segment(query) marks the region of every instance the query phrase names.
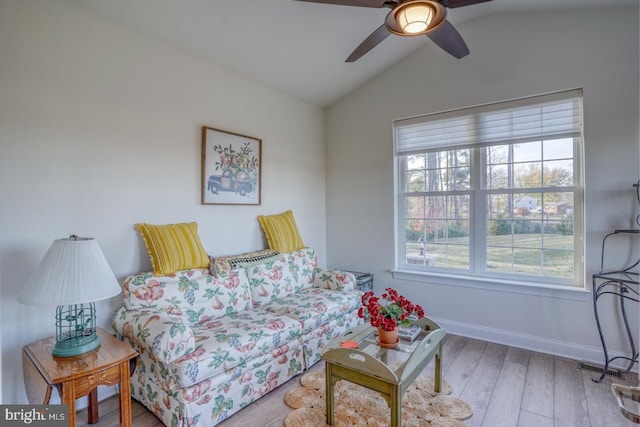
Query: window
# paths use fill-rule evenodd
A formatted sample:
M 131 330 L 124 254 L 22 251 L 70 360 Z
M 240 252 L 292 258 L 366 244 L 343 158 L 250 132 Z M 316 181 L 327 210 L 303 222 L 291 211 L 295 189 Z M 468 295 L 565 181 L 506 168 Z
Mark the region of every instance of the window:
M 575 286 L 583 286 L 582 238 L 583 234 L 581 90 L 574 90 L 395 121 L 397 220 L 397 267 L 406 270 L 453 274 L 527 282 Z

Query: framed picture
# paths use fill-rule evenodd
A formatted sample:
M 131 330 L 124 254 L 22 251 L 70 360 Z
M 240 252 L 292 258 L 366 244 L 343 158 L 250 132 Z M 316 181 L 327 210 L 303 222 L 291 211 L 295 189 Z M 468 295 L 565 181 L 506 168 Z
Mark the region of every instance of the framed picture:
M 251 137 L 204 126 L 202 130 L 202 167 L 201 200 L 202 205 L 215 204 L 227 204 L 261 205 L 261 139 Z

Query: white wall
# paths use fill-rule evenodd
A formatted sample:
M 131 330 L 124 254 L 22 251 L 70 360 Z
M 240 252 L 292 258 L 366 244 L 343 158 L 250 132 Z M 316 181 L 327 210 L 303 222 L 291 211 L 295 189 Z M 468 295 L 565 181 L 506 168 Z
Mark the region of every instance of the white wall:
M 470 47 L 471 55 L 458 62 L 430 43 L 329 108 L 326 115 L 327 155 L 327 237 L 329 264 L 374 273 L 374 286 L 378 291 L 390 285 L 425 306 L 428 315 L 439 319 L 449 331 L 568 356 L 602 362 L 600 342 L 595 327 L 591 296 L 587 293 L 568 299 L 451 286 L 439 279 L 427 279 L 420 282 L 393 279 L 390 272 L 394 265 L 394 208 L 392 123 L 395 119 L 578 87 L 584 88 L 584 136 L 586 148 L 586 286 L 591 289 L 590 275 L 599 270 L 601 238 L 613 228 L 631 228 L 638 211 L 633 185 L 639 178 L 638 87 L 638 8 L 548 12 L 493 14 L 461 25 L 459 29 Z M 616 305 L 603 298 L 602 310 L 610 350 L 628 353 L 628 346 L 624 346 Z M 630 318 L 637 338 L 638 310 L 632 304 Z M 617 259 L 629 259 L 628 247 L 616 254 Z
M 150 262 L 133 225 L 138 222 L 165 223 L 197 220 L 204 247 L 212 255 L 232 254 L 266 247 L 255 216 L 293 209 L 305 243 L 316 248 L 322 264 L 325 260 L 325 204 L 323 110 L 269 88 L 57 0 L 0 1 L 0 281 L 2 357 L 2 403 L 26 403 L 22 377 L 21 350 L 26 343 L 54 334 L 54 308 L 44 309 L 17 304 L 16 297 L 54 239 L 74 234 L 96 237 L 118 279 L 131 273 L 150 270 Z M 200 206 L 201 126 L 205 125 L 263 139 L 262 206 Z M 97 304 L 100 326 L 109 327 L 111 314 L 121 298 Z

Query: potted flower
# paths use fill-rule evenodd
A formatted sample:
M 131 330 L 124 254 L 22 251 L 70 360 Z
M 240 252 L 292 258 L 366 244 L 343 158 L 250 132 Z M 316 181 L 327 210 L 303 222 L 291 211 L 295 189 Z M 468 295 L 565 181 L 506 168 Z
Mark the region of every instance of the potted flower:
M 370 291 L 365 293 L 362 297 L 362 306 L 358 312 L 358 316 L 363 319 L 368 317 L 372 326 L 378 328 L 379 336 L 379 342 L 381 345 L 386 344 L 393 346 L 398 342 L 397 332 L 399 326 L 406 327 L 410 325 L 410 315 L 420 319 L 424 317 L 424 310 L 420 305 L 414 304 L 403 296 L 399 295 L 397 291 L 390 287 L 385 289 L 386 292 L 382 294 L 382 299 L 376 297 L 374 293 Z M 394 336 L 388 337 L 384 337 L 388 331 L 395 332 Z
M 382 299 L 376 297 L 374 293 L 370 291 L 365 293 L 362 297 L 362 306 L 358 311 L 358 316 L 363 319 L 369 317 L 369 321 L 374 328 L 378 328 L 379 343 L 384 346 L 394 346 L 398 341 L 398 327 L 402 326 L 406 327 L 410 325 L 409 317 L 413 316 L 419 319 L 424 318 L 424 311 L 420 305 L 413 303 L 401 295 L 394 288 L 385 288 L 386 292 L 382 294 Z

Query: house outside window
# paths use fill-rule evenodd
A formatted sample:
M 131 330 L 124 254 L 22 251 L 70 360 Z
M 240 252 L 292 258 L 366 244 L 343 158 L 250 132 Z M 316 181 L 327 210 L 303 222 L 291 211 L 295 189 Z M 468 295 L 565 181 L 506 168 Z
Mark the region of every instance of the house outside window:
M 583 240 L 584 235 L 582 161 L 582 91 L 578 89 L 400 120 L 394 122 L 396 173 L 396 269 L 431 274 L 448 274 L 479 278 L 496 278 L 521 283 L 584 287 Z

